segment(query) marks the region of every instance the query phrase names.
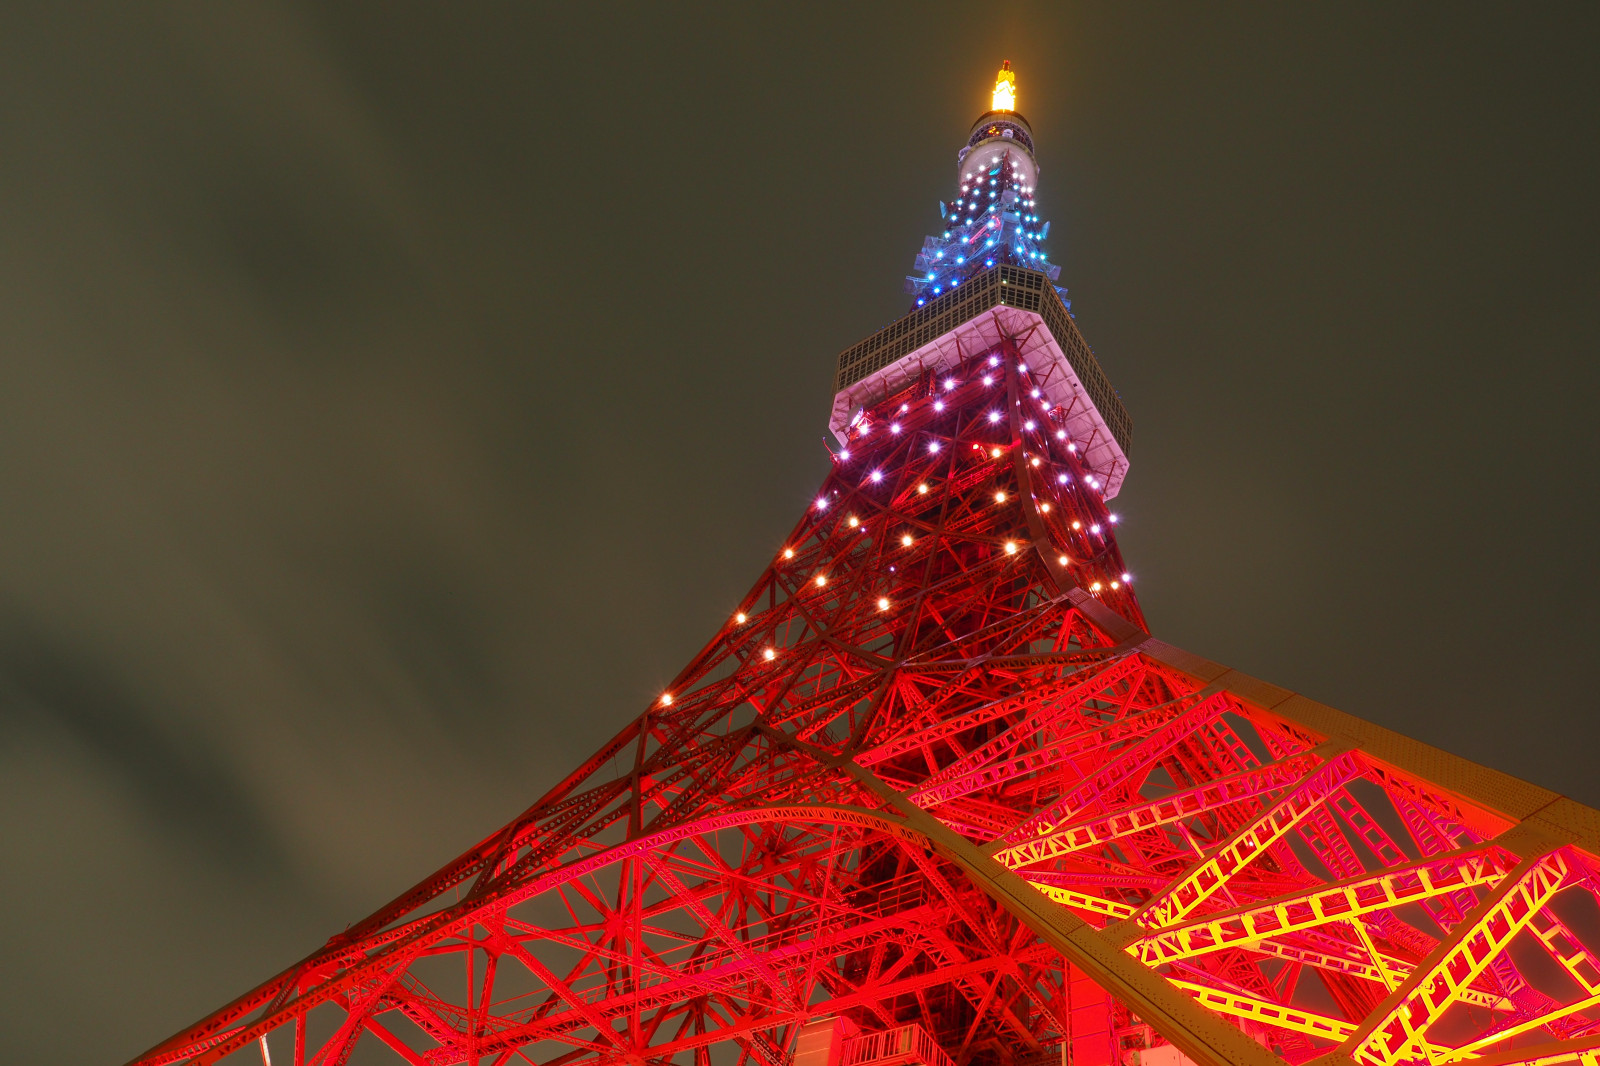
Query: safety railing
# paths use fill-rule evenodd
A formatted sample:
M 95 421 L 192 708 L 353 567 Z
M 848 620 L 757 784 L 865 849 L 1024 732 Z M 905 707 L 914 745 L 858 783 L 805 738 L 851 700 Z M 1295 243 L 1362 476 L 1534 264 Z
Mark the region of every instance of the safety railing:
M 914 1063 L 923 1066 L 953 1066 L 952 1060 L 931 1036 L 920 1025 L 914 1023 L 883 1031 L 861 1033 L 848 1039 L 842 1048 L 840 1066 L 897 1066 Z

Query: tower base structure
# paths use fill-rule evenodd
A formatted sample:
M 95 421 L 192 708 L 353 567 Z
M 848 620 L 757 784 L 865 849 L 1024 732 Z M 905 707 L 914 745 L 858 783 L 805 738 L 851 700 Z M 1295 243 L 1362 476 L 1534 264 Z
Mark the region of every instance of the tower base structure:
M 306 959 L 136 1060 L 151 1066 L 255 1055 L 264 1036 L 278 1062 L 329 1064 L 384 1058 L 412 1063 L 810 1063 L 824 1018 L 829 1066 L 898 1062 L 1092 1066 L 1430 1062 L 1546 1063 L 1593 1058 L 1600 1046 L 1600 958 L 1590 951 L 1600 813 L 1171 646 L 1149 635 L 1116 553 L 1112 517 L 1071 432 L 1068 408 L 1039 386 L 1020 339 L 999 328 L 998 343 L 911 376 L 859 412 L 821 492 L 723 628 L 650 708 L 520 817 Z

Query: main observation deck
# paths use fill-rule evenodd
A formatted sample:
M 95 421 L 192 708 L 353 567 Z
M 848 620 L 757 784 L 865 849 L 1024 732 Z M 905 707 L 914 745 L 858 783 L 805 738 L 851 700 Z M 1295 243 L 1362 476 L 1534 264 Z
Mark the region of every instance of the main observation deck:
M 1007 337 L 1017 346 L 1033 377 L 1049 400 L 1063 409 L 1066 428 L 1090 467 L 1105 484 L 1105 498 L 1115 497 L 1128 470 L 1133 421 L 1045 272 L 999 264 L 972 277 L 962 285 L 901 317 L 839 354 L 830 428 L 841 443 L 855 409 L 930 372 L 940 372 L 999 345 Z

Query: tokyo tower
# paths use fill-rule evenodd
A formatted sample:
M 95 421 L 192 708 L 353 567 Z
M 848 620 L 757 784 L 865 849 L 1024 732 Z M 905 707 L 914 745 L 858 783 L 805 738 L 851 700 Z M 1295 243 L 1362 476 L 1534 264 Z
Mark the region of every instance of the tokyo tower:
M 703 649 L 636 719 L 510 823 L 302 960 L 136 1059 L 143 1066 L 224 1061 L 333 1066 L 351 1062 L 565 1066 L 1202 1066 L 1600 1065 L 1600 812 L 1176 648 L 1150 635 L 1117 545 L 1112 501 L 1128 472 L 1132 422 L 1074 321 L 1043 243 L 1034 141 L 1008 64 L 958 156 L 956 191 L 916 257 L 907 313 L 839 355 L 834 385 L 832 469 L 775 556 Z

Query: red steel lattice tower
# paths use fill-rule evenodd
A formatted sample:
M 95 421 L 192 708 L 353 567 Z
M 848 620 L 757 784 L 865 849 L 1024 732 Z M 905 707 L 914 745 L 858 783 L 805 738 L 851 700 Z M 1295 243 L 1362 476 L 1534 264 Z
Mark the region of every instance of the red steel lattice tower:
M 1270 1066 L 1316 1059 L 1328 1066 L 1597 1063 L 1600 1036 L 1600 909 L 1595 902 L 1600 813 L 1170 646 L 1149 635 L 1118 551 L 1108 501 L 1126 475 L 1130 422 L 1056 288 L 1033 198 L 1038 168 L 1008 66 L 959 159 L 960 191 L 918 256 L 909 313 L 840 355 L 831 425 L 840 444 L 820 493 L 728 621 L 652 706 L 517 819 L 313 954 L 138 1058 L 146 1066 L 277 1057 L 296 1066 L 373 1062 L 637 1066 L 968 1066 Z

